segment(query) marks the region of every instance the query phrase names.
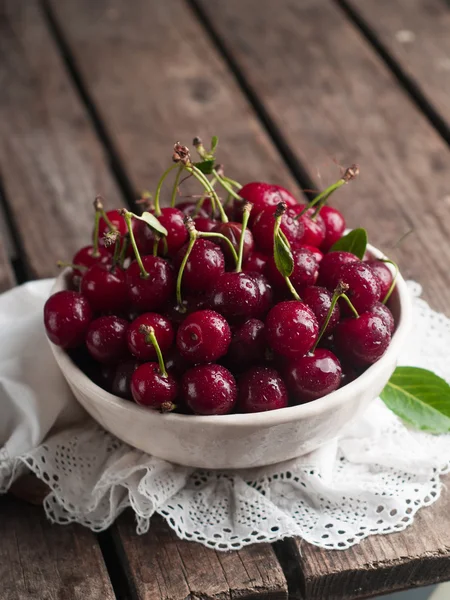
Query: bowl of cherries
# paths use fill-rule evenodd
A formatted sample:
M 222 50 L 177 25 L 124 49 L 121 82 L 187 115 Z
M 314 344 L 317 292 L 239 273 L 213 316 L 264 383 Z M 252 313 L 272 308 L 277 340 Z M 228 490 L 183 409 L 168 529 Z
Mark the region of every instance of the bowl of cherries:
M 226 176 L 214 159 L 215 139 L 207 152 L 198 137 L 194 142 L 201 159 L 194 163 L 186 146 L 175 145 L 173 163 L 159 180 L 154 198 L 144 197 L 148 209 L 139 215 L 124 209 L 106 211 L 100 198 L 95 200 L 93 243 L 80 249 L 58 277 L 44 308 L 44 325 L 56 360 L 76 398 L 102 426 L 128 444 L 159 458 L 198 468 L 245 468 L 267 465 L 301 456 L 329 442 L 380 393 L 393 371 L 410 322 L 410 303 L 408 289 L 395 264 L 368 243 L 365 229 L 346 230 L 344 215 L 327 203 L 333 192 L 358 175 L 357 166 L 348 168 L 338 181 L 305 205 L 280 186 L 254 181 L 243 186 Z M 198 198 L 176 203 L 185 176 L 203 187 Z M 160 207 L 161 187 L 171 173 L 175 176 L 171 206 Z

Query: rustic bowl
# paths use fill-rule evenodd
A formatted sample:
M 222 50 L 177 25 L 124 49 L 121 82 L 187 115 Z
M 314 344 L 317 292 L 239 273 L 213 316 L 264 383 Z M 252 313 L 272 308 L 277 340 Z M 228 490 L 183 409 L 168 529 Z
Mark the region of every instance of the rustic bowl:
M 74 395 L 90 415 L 107 430 L 128 444 L 149 454 L 178 464 L 207 469 L 226 469 L 247 468 L 277 463 L 307 454 L 335 438 L 349 422 L 363 412 L 369 403 L 378 396 L 393 372 L 410 325 L 411 315 L 411 300 L 404 278 L 398 275 L 396 288 L 389 303 L 396 321 L 396 329 L 389 347 L 382 358 L 351 383 L 324 397 L 309 403 L 273 411 L 251 414 L 234 414 L 219 416 L 197 416 L 177 414 L 161 414 L 112 395 L 95 384 L 76 366 L 63 349 L 51 344 L 55 358 Z M 67 276 L 70 271 L 66 269 L 56 280 L 52 293 L 66 289 Z M 377 250 L 369 246 L 368 251 L 376 257 L 384 256 Z

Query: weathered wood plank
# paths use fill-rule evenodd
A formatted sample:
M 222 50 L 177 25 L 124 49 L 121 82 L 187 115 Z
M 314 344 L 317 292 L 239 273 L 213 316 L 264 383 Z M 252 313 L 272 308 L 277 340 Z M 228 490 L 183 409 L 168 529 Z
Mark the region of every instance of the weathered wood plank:
M 390 535 L 369 537 L 359 545 L 344 551 L 333 551 L 327 552 L 298 540 L 289 541 L 294 550 L 294 554 L 302 570 L 305 584 L 305 599 L 310 600 L 356 600 L 412 587 L 428 585 L 450 579 L 450 528 L 448 522 L 450 507 L 450 493 L 445 489 L 441 498 L 432 506 L 419 511 L 412 526 L 402 532 Z M 443 481 L 448 484 L 450 479 L 447 475 Z
M 0 500 L 0 600 L 60 600 L 111 600 L 115 598 L 96 538 L 90 531 L 79 526 L 65 526 L 51 525 L 45 516 L 41 507 L 33 507 L 4 495 Z
M 395 0 L 346 0 L 346 4 L 352 8 L 363 20 L 402 70 L 417 87 L 450 127 L 450 106 L 448 100 L 450 93 L 450 16 L 449 5 L 446 0 Z
M 270 546 L 266 545 L 255 545 L 236 552 L 221 553 L 192 542 L 178 539 L 174 532 L 158 517 L 153 519 L 148 535 L 138 536 L 135 532 L 135 526 L 130 511 L 120 518 L 117 528 L 116 543 L 126 565 L 130 583 L 136 591 L 139 600 L 185 600 L 189 598 L 207 600 L 249 600 L 253 598 L 260 600 L 287 600 L 287 586 L 282 570 Z
M 252 0 L 243 3 L 238 0 L 211 3 L 204 0 L 194 0 L 202 9 L 219 37 L 289 144 L 313 175 L 320 169 L 327 183 L 337 177 L 332 157 L 345 165 L 358 161 L 361 167 L 361 177 L 336 198 L 336 205 L 344 208 L 350 225 L 367 226 L 371 240 L 398 260 L 405 275 L 417 279 L 424 285 L 426 297 L 438 308 L 447 309 L 450 299 L 450 274 L 444 265 L 450 260 L 448 207 L 450 203 L 450 155 L 447 146 L 426 119 L 400 88 L 395 78 L 337 6 L 327 0 L 281 0 L 275 3 Z M 415 230 L 397 249 L 390 249 L 409 228 Z
M 44 277 L 55 273 L 55 263 L 57 259 L 69 260 L 76 249 L 87 243 L 92 229 L 92 202 L 96 194 L 101 193 L 115 205 L 120 201 L 98 142 L 85 112 L 67 75 L 57 49 L 50 36 L 37 3 L 8 0 L 0 4 L 0 89 L 0 165 L 6 197 L 17 229 L 22 240 L 31 276 Z
M 219 157 L 232 177 L 246 181 L 260 177 L 293 187 L 293 183 L 284 165 L 226 67 L 212 47 L 200 25 L 183 0 L 141 0 L 130 3 L 125 0 L 100 0 L 94 3 L 87 0 L 58 0 L 51 3 L 56 19 L 73 54 L 82 78 L 94 101 L 111 139 L 135 188 L 155 188 L 157 180 L 170 163 L 173 143 L 178 140 L 189 145 L 196 134 L 206 141 L 215 133 L 220 137 Z

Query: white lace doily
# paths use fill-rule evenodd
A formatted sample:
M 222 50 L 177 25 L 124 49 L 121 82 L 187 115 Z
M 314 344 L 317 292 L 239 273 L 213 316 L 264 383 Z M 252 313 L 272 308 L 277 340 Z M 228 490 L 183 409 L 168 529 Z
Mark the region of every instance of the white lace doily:
M 310 543 L 326 548 L 345 549 L 372 534 L 387 533 L 404 529 L 411 523 L 417 510 L 436 501 L 441 491 L 440 475 L 450 470 L 450 435 L 435 436 L 409 429 L 377 399 L 360 420 L 350 426 L 339 440 L 306 457 L 270 467 L 237 472 L 194 471 L 146 455 L 125 445 L 90 421 L 86 427 L 67 430 L 53 436 L 38 448 L 19 459 L 50 486 L 51 492 L 45 500 L 45 509 L 49 518 L 56 523 L 78 522 L 96 531 L 107 528 L 126 506 L 131 506 L 136 515 L 138 533 L 148 531 L 151 516 L 156 512 L 163 516 L 180 537 L 197 541 L 219 550 L 238 549 L 253 542 L 273 542 L 287 536 L 300 536 Z M 420 286 L 409 283 L 414 298 L 415 324 L 399 364 L 425 367 L 450 381 L 450 319 L 433 311 L 420 297 Z M 9 465 L 10 472 L 17 465 Z

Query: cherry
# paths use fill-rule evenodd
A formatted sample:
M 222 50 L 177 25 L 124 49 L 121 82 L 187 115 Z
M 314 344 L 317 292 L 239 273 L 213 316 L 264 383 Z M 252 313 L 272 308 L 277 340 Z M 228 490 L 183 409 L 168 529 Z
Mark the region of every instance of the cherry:
M 365 264 L 371 267 L 371 268 L 378 280 L 380 285 L 380 299 L 382 300 L 385 298 L 389 291 L 393 282 L 393 276 L 387 264 L 381 261 L 377 260 L 368 260 Z
M 124 236 L 127 232 L 127 226 L 124 218 L 119 210 L 111 210 L 104 213 L 111 224 L 120 235 L 120 236 Z M 105 248 L 104 239 L 104 234 L 110 231 L 110 226 L 104 218 L 100 220 L 98 233 L 99 237 L 99 246 L 102 247 L 111 254 L 114 252 L 114 245 Z
M 364 366 L 376 362 L 384 353 L 390 342 L 391 336 L 387 327 L 381 318 L 371 313 L 363 313 L 357 318 L 348 318 L 341 321 L 334 330 L 335 347 L 339 357 L 345 362 L 353 366 Z
M 266 337 L 269 344 L 274 351 L 289 358 L 296 358 L 304 355 L 311 349 L 317 338 L 319 330 L 318 322 L 312 310 L 305 304 L 296 300 L 291 300 L 278 303 L 270 311 L 266 319 Z
M 182 287 L 190 292 L 195 293 L 209 291 L 214 285 L 220 276 L 225 270 L 225 261 L 224 256 L 221 250 L 216 244 L 211 241 L 199 238 L 195 240 L 191 250 L 182 275 Z M 179 270 L 188 249 L 188 245 L 184 245 L 175 256 L 174 263 L 176 270 Z
M 170 321 L 161 315 L 153 312 L 148 312 L 137 317 L 130 325 L 128 330 L 127 339 L 128 347 L 131 354 L 141 361 L 153 360 L 157 358 L 157 354 L 152 341 L 148 336 L 146 332 L 150 326 L 153 329 L 155 337 L 162 352 L 166 352 L 172 346 L 174 339 L 174 332 Z
M 72 264 L 77 265 L 84 266 L 88 268 L 97 263 L 106 264 L 111 260 L 111 254 L 102 246 L 99 247 L 97 252 L 95 252 L 94 246 L 90 245 L 80 248 L 75 254 L 72 259 Z M 77 269 L 73 269 L 73 276 L 81 277 L 83 273 Z
M 157 217 L 159 221 L 167 230 L 167 235 L 164 240 L 159 241 L 158 248 L 159 253 L 167 253 L 168 256 L 174 256 L 176 253 L 186 241 L 188 237 L 188 233 L 184 224 L 184 213 L 177 208 L 167 207 L 161 209 L 161 214 Z M 155 239 L 152 229 L 145 223 L 141 221 L 138 232 L 134 231 L 138 247 L 143 254 L 148 253 L 152 253 Z M 133 224 L 137 222 L 134 219 Z
M 257 251 L 253 251 L 247 258 L 243 263 L 243 272 L 253 272 L 264 273 L 265 268 L 268 258 L 268 256 L 262 253 Z
M 110 385 L 111 393 L 124 399 L 132 399 L 131 386 L 131 380 L 132 376 L 141 363 L 134 359 L 130 359 L 120 362 L 116 367 L 112 378 L 111 387 Z
M 93 315 L 92 310 L 87 299 L 83 294 L 78 292 L 65 290 L 56 293 L 49 297 L 44 306 L 44 323 L 47 335 L 51 341 L 53 343 L 64 348 L 74 348 L 80 345 L 84 342 L 85 336 Z
M 301 245 L 300 248 L 305 248 L 312 252 L 318 264 L 320 264 L 324 256 L 324 253 L 316 247 L 307 245 Z
M 303 205 L 298 205 L 295 210 L 297 214 L 297 222 L 303 224 L 303 234 L 299 242 L 303 245 L 307 245 L 315 247 L 320 247 L 325 238 L 326 232 L 325 224 L 320 214 L 314 215 L 315 211 L 312 207 L 304 213 L 298 216 L 306 207 Z
M 131 391 L 134 401 L 138 404 L 164 412 L 169 412 L 175 408 L 174 401 L 177 395 L 178 389 L 177 383 L 173 376 L 167 373 L 163 375 L 158 364 L 153 362 L 143 364 L 136 369 L 132 375 L 131 380 Z
M 391 335 L 394 331 L 395 327 L 395 323 L 394 318 L 391 312 L 388 307 L 380 302 L 375 302 L 369 312 L 379 317 L 384 323 L 388 329 Z
M 254 273 L 248 273 L 253 279 L 256 283 L 260 293 L 260 297 L 258 307 L 255 312 L 255 316 L 261 317 L 261 318 L 265 316 L 271 307 L 273 303 L 273 290 L 272 286 L 267 278 L 262 274 L 252 272 Z
M 127 341 L 127 332 L 129 323 L 124 319 L 114 316 L 103 316 L 96 319 L 91 322 L 86 335 L 86 345 L 89 352 L 92 357 L 99 362 L 104 363 L 115 363 L 126 356 L 128 352 Z
M 112 384 L 114 377 L 115 371 L 117 367 L 113 364 L 104 364 L 98 365 L 95 362 L 96 366 L 100 366 L 100 368 L 95 371 L 92 377 L 93 381 L 98 385 L 107 391 L 111 392 Z M 89 355 L 90 362 L 93 363 L 91 356 Z M 87 375 L 88 371 L 84 370 Z
M 166 355 L 165 363 L 167 371 L 171 374 L 178 380 L 181 376 L 191 365 L 188 365 L 176 346 L 173 346 Z
M 184 320 L 186 316 L 194 312 L 208 308 L 209 297 L 206 295 L 193 295 L 185 297 L 180 306 L 176 299 L 171 299 L 168 307 L 164 312 L 164 316 L 175 326 L 179 326 Z
M 260 314 L 261 306 L 261 295 L 259 286 L 252 274 L 241 272 L 237 273 L 233 272 L 224 272 L 217 280 L 213 288 L 210 303 L 212 308 L 224 315 L 228 319 L 247 319 Z
M 221 315 L 214 311 L 210 310 L 202 310 L 189 315 L 180 326 L 177 333 L 177 346 L 179 351 L 184 358 L 194 363 L 205 363 L 214 361 L 226 354 L 231 340 L 231 331 L 227 322 Z
M 341 212 L 332 207 L 325 205 L 320 210 L 319 214 L 323 221 L 325 226 L 325 237 L 320 247 L 326 253 L 333 245 L 343 236 L 346 226 L 345 220 Z
M 93 310 L 99 312 L 121 312 L 126 310 L 129 303 L 127 283 L 125 273 L 121 268 L 117 266 L 111 269 L 108 266 L 97 263 L 89 268 L 84 274 L 81 281 L 81 290 L 89 302 Z
M 339 270 L 342 265 L 360 261 L 353 253 L 341 251 L 333 251 L 324 256 L 320 264 L 318 283 L 318 285 L 325 287 L 331 291 L 334 291 L 339 282 Z
M 328 350 L 321 348 L 316 348 L 313 352 L 298 358 L 290 362 L 285 371 L 285 377 L 286 383 L 295 403 L 305 403 L 322 397 L 330 393 L 339 388 L 341 381 L 342 371 L 340 363 L 336 356 Z
M 345 364 L 341 364 L 342 370 L 341 382 L 339 387 L 341 388 L 355 380 L 357 378 L 358 374 L 351 366 L 347 365 L 344 363 Z
M 253 367 L 243 374 L 239 381 L 238 404 L 238 411 L 245 413 L 252 413 L 280 409 L 288 406 L 288 396 L 285 384 L 275 369 L 267 367 Z
M 268 208 L 274 208 L 281 202 L 285 202 L 287 206 L 291 206 L 294 207 L 298 205 L 297 201 L 288 190 L 278 185 L 270 184 L 262 182 L 249 182 L 240 189 L 239 194 L 245 200 L 253 204 L 253 220 L 262 211 Z
M 309 306 L 315 315 L 321 329 L 326 319 L 332 303 L 333 294 L 325 288 L 317 286 L 311 286 L 305 288 L 302 293 L 302 298 L 305 304 Z M 335 304 L 329 321 L 324 333 L 325 335 L 329 335 L 338 323 L 340 318 L 340 312 L 338 304 Z
M 197 202 L 193 201 L 188 201 L 182 202 L 177 204 L 176 208 L 185 214 L 183 215 L 190 216 L 193 218 L 198 217 L 211 218 L 212 210 L 212 206 L 210 201 L 207 197 L 203 202 L 201 208 L 197 209 Z
M 198 232 L 212 232 L 218 223 L 208 217 L 202 217 L 200 216 L 193 219 L 195 227 Z
M 225 223 L 218 223 L 213 231 L 221 234 L 230 240 L 237 253 L 238 252 L 242 230 L 242 226 L 241 223 L 233 222 L 229 222 Z M 254 242 L 252 232 L 247 227 L 244 235 L 243 250 L 242 257 L 244 262 L 254 249 Z M 234 258 L 227 243 L 223 239 L 217 239 L 217 243 L 221 248 L 227 264 L 230 265 L 234 265 Z
M 201 415 L 217 415 L 229 413 L 233 408 L 236 402 L 237 396 L 237 388 L 235 380 L 231 373 L 223 366 L 216 364 L 208 364 L 194 367 L 188 370 L 184 375 L 182 379 L 182 395 L 185 402 L 194 413 Z
M 129 298 L 133 306 L 141 310 L 154 311 L 162 307 L 169 299 L 173 295 L 175 288 L 175 278 L 172 268 L 167 261 L 159 257 L 148 255 L 142 257 L 141 261 L 146 275 L 142 275 L 141 269 L 137 259 L 131 263 L 126 271 L 126 279 L 128 287 Z
M 271 207 L 260 212 L 254 221 L 252 226 L 252 230 L 255 244 L 260 251 L 271 256 L 273 249 L 273 236 L 275 221 L 275 215 L 276 207 Z M 302 240 L 304 232 L 304 225 L 302 221 L 295 220 L 296 213 L 292 208 L 288 208 L 284 213 L 281 219 L 281 224 L 280 228 L 285 235 L 292 248 L 297 248 L 299 245 L 304 243 Z
M 370 266 L 362 262 L 346 264 L 341 266 L 337 274 L 338 280 L 348 287 L 347 295 L 350 299 L 354 307 L 357 312 L 366 312 L 370 310 L 375 303 L 380 297 L 380 287 L 378 279 Z M 344 308 L 344 313 L 348 314 L 348 306 L 342 305 Z
M 312 252 L 305 248 L 292 249 L 292 255 L 294 263 L 294 268 L 290 280 L 296 291 L 301 294 L 303 289 L 307 286 L 312 286 L 316 282 L 318 275 L 318 264 Z M 269 257 L 266 268 L 266 275 L 274 287 L 278 290 L 287 291 L 287 286 L 285 278 L 278 270 L 273 257 Z
M 226 364 L 234 371 L 241 371 L 253 364 L 264 361 L 266 348 L 265 331 L 265 327 L 263 322 L 257 319 L 249 319 L 237 328 L 235 330 L 233 334 L 226 358 Z

